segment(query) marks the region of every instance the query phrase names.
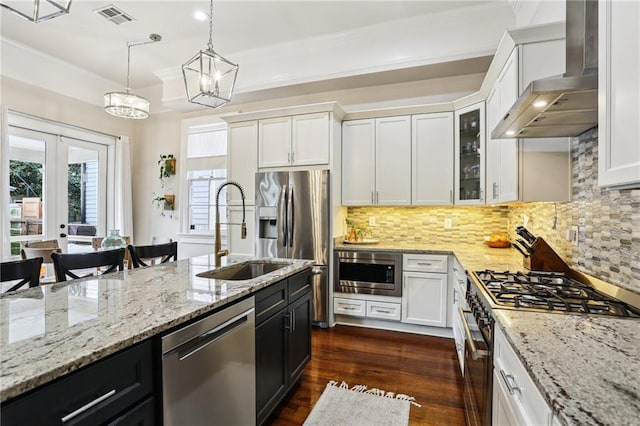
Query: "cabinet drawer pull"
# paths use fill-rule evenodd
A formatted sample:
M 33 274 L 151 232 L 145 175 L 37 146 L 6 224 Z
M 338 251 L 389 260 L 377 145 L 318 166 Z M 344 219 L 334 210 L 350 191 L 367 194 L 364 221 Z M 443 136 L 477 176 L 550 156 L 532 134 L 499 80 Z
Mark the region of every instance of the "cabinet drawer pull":
M 383 313 L 389 314 L 393 313 L 389 310 L 378 309 L 374 310 L 378 313 Z
M 61 423 L 65 423 L 96 405 L 109 398 L 115 394 L 116 390 L 114 389 L 110 391 L 99 397 L 79 408 L 67 415 L 61 418 Z
M 417 265 L 424 266 L 432 266 L 432 263 L 430 262 L 417 262 Z
M 500 374 L 510 394 L 512 394 L 513 395 L 516 391 L 519 395 L 521 393 L 521 389 L 518 387 L 513 375 L 504 373 L 504 370 L 500 369 Z
M 347 310 L 357 310 L 357 308 L 356 307 L 348 306 L 343 306 L 342 309 Z

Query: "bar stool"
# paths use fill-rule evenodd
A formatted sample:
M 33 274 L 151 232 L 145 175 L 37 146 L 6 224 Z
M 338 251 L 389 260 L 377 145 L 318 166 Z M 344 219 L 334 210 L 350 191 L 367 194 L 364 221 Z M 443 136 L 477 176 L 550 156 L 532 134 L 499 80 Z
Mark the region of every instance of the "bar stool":
M 40 256 L 39 258 L 7 262 L 2 262 L 0 265 L 0 282 L 6 282 L 20 280 L 20 281 L 5 291 L 7 292 L 14 291 L 22 287 L 27 284 L 31 287 L 35 287 L 39 286 L 40 271 L 43 260 Z

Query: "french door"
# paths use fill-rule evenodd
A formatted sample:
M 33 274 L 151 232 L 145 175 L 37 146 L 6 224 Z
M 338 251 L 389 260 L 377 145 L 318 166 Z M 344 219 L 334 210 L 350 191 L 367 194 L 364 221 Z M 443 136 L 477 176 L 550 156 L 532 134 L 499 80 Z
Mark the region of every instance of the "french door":
M 30 130 L 10 125 L 8 129 L 10 201 L 10 237 L 12 257 L 19 255 L 21 242 L 56 239 L 63 252 L 80 252 L 92 250 L 92 237 L 106 235 L 107 191 L 107 145 L 40 131 Z

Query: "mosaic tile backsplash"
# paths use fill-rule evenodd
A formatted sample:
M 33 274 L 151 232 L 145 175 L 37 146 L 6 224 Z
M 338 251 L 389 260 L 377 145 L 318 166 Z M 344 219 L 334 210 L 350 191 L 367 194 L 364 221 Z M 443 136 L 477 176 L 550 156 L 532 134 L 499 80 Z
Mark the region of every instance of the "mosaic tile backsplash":
M 509 208 L 504 206 L 494 207 L 489 206 L 475 207 L 444 207 L 417 206 L 413 207 L 348 207 L 347 218 L 358 228 L 364 228 L 369 231 L 364 238 L 373 238 L 391 242 L 434 243 L 442 243 L 466 241 L 473 242 L 482 242 L 485 236 L 489 235 L 493 232 L 507 232 Z M 375 217 L 376 226 L 368 226 L 369 217 Z M 445 219 L 451 219 L 451 229 L 445 229 Z
M 516 203 L 503 206 L 461 207 L 349 207 L 346 217 L 356 226 L 365 228 L 368 232 L 367 237 L 393 242 L 440 243 L 468 241 L 470 243 L 483 241 L 484 236 L 498 231 L 507 233 L 511 239 L 515 239 L 514 227 L 523 224 L 525 215 L 528 221 L 527 228 L 537 236 L 541 236 L 574 268 L 640 294 L 640 189 L 630 190 L 607 190 L 599 187 L 597 181 L 598 161 L 597 148 L 597 129 L 593 129 L 572 141 L 572 201 L 563 203 Z M 576 248 L 565 238 L 571 226 L 580 226 L 579 244 Z M 444 229 L 445 219 L 452 219 L 452 229 Z M 368 219 L 375 216 L 376 226 L 368 227 Z

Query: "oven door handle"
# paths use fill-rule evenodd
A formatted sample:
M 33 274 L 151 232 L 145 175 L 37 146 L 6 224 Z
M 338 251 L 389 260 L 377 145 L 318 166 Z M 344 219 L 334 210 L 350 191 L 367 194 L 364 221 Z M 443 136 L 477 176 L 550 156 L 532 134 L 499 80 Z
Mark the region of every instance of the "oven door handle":
M 471 350 L 471 355 L 473 360 L 477 360 L 488 356 L 490 351 L 484 350 L 479 350 L 476 346 L 468 323 L 465 316 L 465 312 L 470 313 L 470 311 L 465 311 L 459 307 L 458 309 L 461 320 L 464 327 L 468 342 L 470 346 Z

